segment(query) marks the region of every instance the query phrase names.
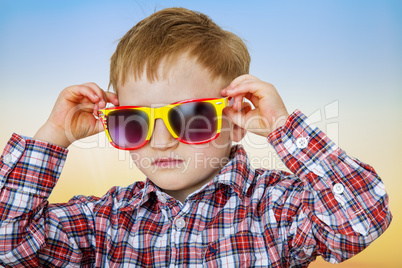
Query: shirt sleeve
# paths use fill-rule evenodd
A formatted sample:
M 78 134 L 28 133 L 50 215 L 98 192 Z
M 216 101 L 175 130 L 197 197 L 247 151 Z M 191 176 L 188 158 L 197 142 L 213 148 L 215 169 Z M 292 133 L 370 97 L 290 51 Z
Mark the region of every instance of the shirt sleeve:
M 17 218 L 41 206 L 48 197 L 56 184 L 64 165 L 67 154 L 67 150 L 60 147 L 43 142 L 22 137 L 17 134 L 13 134 L 6 146 L 0 159 L 0 178 L 1 200 L 0 216 L 2 221 L 9 219 Z
M 282 160 L 286 165 L 301 181 L 303 190 L 297 193 L 300 204 L 296 214 L 288 225 L 287 234 L 289 246 L 289 251 L 293 264 L 300 264 L 307 260 L 314 260 L 316 255 L 320 255 L 328 262 L 337 263 L 349 258 L 361 251 L 386 230 L 390 223 L 392 218 L 388 205 L 388 198 L 383 183 L 373 168 L 348 155 L 335 144 L 321 131 L 309 122 L 308 118 L 297 110 L 289 116 L 285 125 L 272 132 L 268 138 Z
M 82 250 L 76 241 L 85 236 L 85 230 L 78 230 L 78 227 L 87 230 L 89 225 L 84 220 L 90 213 L 86 207 L 77 202 L 55 205 L 52 210 L 47 200 L 60 175 L 67 156 L 67 150 L 54 145 L 13 134 L 6 146 L 0 158 L 0 266 L 5 267 L 62 267 L 69 259 L 74 262 L 73 257 L 82 258 Z M 65 219 L 67 217 L 81 223 L 77 228 L 69 232 Z M 60 215 L 64 211 L 67 216 Z

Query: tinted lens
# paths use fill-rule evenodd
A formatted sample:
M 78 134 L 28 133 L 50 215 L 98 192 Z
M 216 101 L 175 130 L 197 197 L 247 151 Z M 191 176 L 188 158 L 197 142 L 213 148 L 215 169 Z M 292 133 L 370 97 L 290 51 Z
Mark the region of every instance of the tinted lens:
M 107 117 L 107 125 L 110 136 L 114 143 L 120 147 L 127 148 L 133 148 L 138 146 L 144 143 L 146 139 L 148 133 L 149 127 L 149 120 L 148 115 L 144 112 L 140 110 L 128 109 L 124 109 L 120 110 L 116 110 L 109 113 Z
M 174 132 L 182 139 L 188 142 L 193 143 L 202 142 L 210 139 L 215 136 L 217 129 L 217 115 L 216 110 L 213 104 L 206 102 L 193 102 L 189 103 L 185 103 L 177 106 L 170 110 L 168 116 L 170 124 Z

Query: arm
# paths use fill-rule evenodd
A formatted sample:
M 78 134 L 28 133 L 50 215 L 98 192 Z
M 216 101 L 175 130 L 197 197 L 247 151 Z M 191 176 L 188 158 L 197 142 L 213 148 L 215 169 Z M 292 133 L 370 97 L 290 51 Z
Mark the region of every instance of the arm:
M 80 266 L 94 261 L 94 218 L 92 210 L 94 200 L 88 199 L 76 199 L 64 204 L 49 205 L 47 199 L 56 183 L 59 177 L 67 155 L 67 150 L 51 144 L 30 139 L 26 139 L 14 133 L 0 159 L 1 188 L 0 193 L 0 266 L 5 267 L 63 267 L 68 264 Z
M 10 267 L 38 267 L 42 265 L 59 267 L 66 263 L 85 264 L 91 257 L 91 233 L 93 229 L 91 206 L 90 202 L 71 202 L 61 206 L 49 205 L 47 199 L 56 183 L 63 166 L 68 151 L 61 147 L 67 147 L 75 140 L 95 134 L 102 130 L 101 124 L 95 119 L 92 112 L 104 107 L 108 101 L 118 106 L 117 96 L 112 93 L 105 93 L 96 85 L 91 83 L 82 85 L 69 87 L 62 91 L 59 96 L 48 120 L 35 135 L 35 139 L 26 139 L 15 134 L 8 143 L 0 160 L 0 264 Z
M 39 259 L 35 256 L 45 244 L 45 240 L 49 237 L 46 215 L 45 216 L 48 205 L 47 198 L 50 194 L 59 177 L 67 155 L 67 150 L 47 143 L 33 140 L 26 139 L 14 133 L 12 137 L 8 142 L 2 155 L 0 163 L 1 181 L 0 200 L 0 246 L 0 263 L 8 267 L 39 267 Z
M 388 227 L 391 217 L 388 207 L 388 199 L 382 183 L 374 169 L 348 156 L 330 140 L 326 136 L 323 132 L 310 125 L 307 118 L 297 111 L 289 117 L 285 107 L 277 91 L 273 86 L 250 75 L 245 75 L 237 78 L 226 88 L 222 90 L 222 95 L 235 98 L 234 106 L 225 111 L 227 115 L 237 126 L 262 136 L 267 136 L 279 155 L 287 166 L 301 181 L 303 187 L 287 194 L 291 195 L 284 200 L 283 207 L 298 207 L 292 216 L 292 220 L 283 220 L 287 235 L 288 242 L 287 256 L 295 263 L 311 262 L 318 253 L 329 262 L 339 262 L 355 255 L 366 247 Z M 254 104 L 255 109 L 240 103 L 244 96 Z M 296 199 L 298 204 L 294 204 Z
M 67 150 L 44 142 L 26 139 L 14 133 L 6 146 L 0 160 L 0 177 L 1 209 L 0 218 L 2 223 L 21 217 L 23 215 L 44 205 L 45 200 L 49 196 L 59 177 L 67 155 Z
M 291 222 L 284 219 L 276 219 L 282 224 L 288 239 L 286 252 L 291 256 L 291 264 L 310 262 L 315 259 L 316 255 L 320 255 L 328 262 L 337 263 L 350 258 L 361 251 L 383 233 L 390 224 L 391 216 L 388 206 L 388 197 L 384 189 L 384 185 L 373 168 L 349 156 L 339 148 L 321 131 L 310 124 L 308 119 L 299 111 L 295 111 L 288 119 L 285 125 L 270 134 L 268 139 L 288 168 L 300 179 L 303 186 L 302 189 L 288 194 L 292 197 L 284 200 L 283 207 L 294 207 L 294 197 L 299 200 L 298 209 L 293 216 Z M 307 141 L 306 143 L 300 142 L 302 140 Z

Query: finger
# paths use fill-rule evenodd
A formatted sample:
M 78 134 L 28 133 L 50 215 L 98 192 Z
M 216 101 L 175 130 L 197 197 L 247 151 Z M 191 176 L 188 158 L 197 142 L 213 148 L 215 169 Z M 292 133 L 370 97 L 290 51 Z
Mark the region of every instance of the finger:
M 94 110 L 98 111 L 98 106 L 99 108 L 98 103 L 85 102 L 87 103 L 81 103 L 77 105 L 72 109 L 78 111 L 76 112 L 80 112 L 91 113 L 92 114 Z
M 106 106 L 107 103 L 111 103 L 116 106 L 120 105 L 119 104 L 119 101 L 117 96 L 118 95 L 112 92 L 106 91 L 105 91 L 101 88 L 95 83 L 91 82 L 87 83 L 82 84 L 85 85 L 96 91 L 96 93 L 101 99 L 100 103 L 99 101 L 100 107 L 101 108 L 107 107 Z
M 71 86 L 62 91 L 60 95 L 60 97 L 68 101 L 75 103 L 85 102 L 85 99 L 90 102 L 94 103 L 99 101 L 99 97 L 86 87 L 82 86 Z
M 259 107 L 259 98 L 258 98 L 254 96 L 250 93 L 245 93 L 247 94 L 241 94 L 233 96 L 233 101 L 232 108 L 235 110 L 243 109 L 242 108 L 245 102 L 246 104 L 246 99 L 251 102 L 254 107 L 257 108 Z
M 248 81 L 251 81 L 256 79 L 258 79 L 253 76 L 248 74 L 244 75 L 242 75 L 234 79 L 228 86 L 221 90 L 221 94 L 224 96 L 227 96 L 227 91 L 234 88 L 242 83 L 244 83 Z
M 98 116 L 98 111 L 100 108 L 99 104 L 97 102 L 94 106 L 92 111 L 93 115 Z
M 236 110 L 231 107 L 228 107 L 223 110 L 226 116 L 236 125 L 242 128 L 244 128 L 245 123 L 245 116 L 252 108 L 250 104 L 246 104 L 240 110 Z
M 224 113 L 229 119 L 232 122 L 236 125 L 240 126 L 241 124 L 241 120 L 239 120 L 238 115 L 239 113 L 241 113 L 235 110 L 231 107 L 226 107 L 223 111 Z
M 248 81 L 248 82 L 240 84 L 235 87 L 227 89 L 226 93 L 228 97 L 243 94 L 249 94 L 249 93 L 256 97 L 260 99 L 267 96 L 271 86 L 267 83 L 263 83 L 259 81 Z
M 107 97 L 105 91 L 99 87 L 96 83 L 92 82 L 87 82 L 89 83 L 85 83 L 81 85 L 86 86 L 93 90 L 93 91 L 99 98 L 101 103 L 102 101 L 106 102 Z
M 111 92 L 105 92 L 106 98 L 106 102 L 111 103 L 116 106 L 120 105 L 119 104 L 119 101 L 117 95 L 115 93 Z
M 100 121 L 102 120 L 97 120 L 95 124 L 95 128 L 97 132 L 98 133 L 99 133 L 103 131 L 104 131 L 104 127 L 102 122 Z
M 251 104 L 247 102 L 244 102 L 242 107 L 241 109 L 244 114 L 246 114 L 253 109 Z
M 231 107 L 235 110 L 240 110 L 242 108 L 243 104 L 243 98 L 246 96 L 243 94 L 241 95 L 237 95 L 232 98 L 234 98 L 233 102 L 233 106 Z
M 70 109 L 67 112 L 65 116 L 65 122 L 69 122 L 69 124 L 71 124 L 78 121 L 76 121 L 76 120 L 81 117 L 82 118 L 89 116 L 88 115 L 92 114 L 96 105 L 97 104 L 89 103 L 81 103 L 79 104 L 74 106 Z

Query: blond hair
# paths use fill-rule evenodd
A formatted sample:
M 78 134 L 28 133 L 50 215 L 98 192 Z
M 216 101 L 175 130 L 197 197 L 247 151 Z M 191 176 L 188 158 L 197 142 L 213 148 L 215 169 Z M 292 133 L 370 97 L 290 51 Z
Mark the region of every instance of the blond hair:
M 129 76 L 133 75 L 136 80 L 145 72 L 149 81 L 158 80 L 158 67 L 162 60 L 166 60 L 166 64 L 172 64 L 181 53 L 188 53 L 190 57 L 195 57 L 198 63 L 209 71 L 212 79 L 221 78 L 228 84 L 236 77 L 249 72 L 250 58 L 246 44 L 236 35 L 223 29 L 216 24 L 207 16 L 201 13 L 181 8 L 167 8 L 154 13 L 138 23 L 121 38 L 114 53 L 111 58 L 109 87 L 113 86 L 115 91 L 126 82 Z

